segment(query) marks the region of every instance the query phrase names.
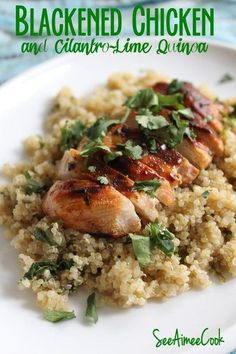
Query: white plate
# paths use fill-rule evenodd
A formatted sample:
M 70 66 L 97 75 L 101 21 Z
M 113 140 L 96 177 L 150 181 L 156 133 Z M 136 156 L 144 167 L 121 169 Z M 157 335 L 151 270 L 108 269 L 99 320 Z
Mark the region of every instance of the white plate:
M 36 309 L 34 296 L 28 292 L 18 292 L 17 281 L 20 275 L 16 252 L 5 239 L 1 239 L 0 264 L 0 275 L 1 283 L 0 304 L 1 322 L 0 327 L 1 339 L 0 346 L 4 354 L 47 354 L 51 353 L 62 354 L 68 353 L 125 354 L 131 353 L 140 354 L 165 353 L 226 353 L 236 347 L 236 309 L 235 305 L 236 281 L 232 280 L 223 285 L 215 285 L 204 291 L 191 291 L 164 302 L 150 302 L 145 307 L 127 310 L 99 309 L 99 320 L 96 326 L 90 327 L 83 324 L 84 299 L 79 296 L 74 297 L 73 305 L 77 313 L 77 319 L 59 324 L 51 324 L 42 320 L 40 312 Z M 51 99 L 63 85 L 70 85 L 78 96 L 85 94 L 99 84 L 104 83 L 108 75 L 115 71 L 130 71 L 137 72 L 141 69 L 151 68 L 175 77 L 192 81 L 197 84 L 206 83 L 224 98 L 236 95 L 236 80 L 222 85 L 217 84 L 218 79 L 227 72 L 236 77 L 236 49 L 216 44 L 212 44 L 207 54 L 195 54 L 188 56 L 172 53 L 161 57 L 154 54 L 142 55 L 95 55 L 89 56 L 69 55 L 52 60 L 31 70 L 3 86 L 0 90 L 0 163 L 18 161 L 22 152 L 21 141 L 30 134 L 38 134 L 41 129 L 42 121 Z M 221 328 L 225 341 L 224 347 L 167 347 L 155 348 L 155 342 L 152 332 L 154 328 L 159 328 L 161 337 L 173 336 L 175 329 L 179 328 L 185 336 L 198 336 L 205 327 L 209 327 L 211 334 L 216 334 L 217 328 Z

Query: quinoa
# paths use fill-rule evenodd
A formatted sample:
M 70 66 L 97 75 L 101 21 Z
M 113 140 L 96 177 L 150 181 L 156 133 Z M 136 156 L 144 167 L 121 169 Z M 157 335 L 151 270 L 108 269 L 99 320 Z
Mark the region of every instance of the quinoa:
M 53 223 L 43 213 L 41 207 L 43 197 L 35 193 L 27 194 L 25 172 L 30 171 L 31 177 L 50 185 L 56 181 L 56 166 L 63 154 L 60 148 L 61 129 L 65 124 L 78 120 L 90 126 L 101 116 L 117 117 L 124 111 L 123 104 L 128 96 L 163 79 L 164 78 L 150 70 L 139 77 L 129 74 L 115 74 L 110 77 L 106 85 L 98 88 L 87 98 L 77 99 L 68 88 L 63 88 L 56 97 L 45 127 L 45 137 L 36 136 L 25 139 L 24 148 L 29 160 L 13 166 L 5 165 L 3 171 L 10 180 L 9 184 L 0 187 L 0 224 L 5 226 L 7 236 L 12 244 L 18 251 L 23 274 L 28 271 L 33 263 L 45 259 L 54 262 L 61 260 L 73 261 L 73 265 L 56 275 L 48 269 L 32 279 L 22 278 L 19 282 L 19 289 L 30 288 L 36 295 L 38 306 L 44 310 L 69 310 L 68 295 L 82 287 L 97 292 L 101 303 L 125 307 L 144 304 L 150 298 L 162 299 L 174 296 L 191 288 L 204 289 L 211 284 L 213 271 L 226 276 L 236 276 L 236 192 L 234 191 L 236 175 L 236 125 L 225 126 L 222 136 L 225 146 L 225 158 L 214 160 L 207 170 L 203 170 L 190 187 L 174 189 L 176 204 L 172 207 L 166 207 L 158 202 L 158 220 L 175 234 L 174 242 L 177 250 L 170 258 L 157 249 L 153 255 L 152 262 L 142 269 L 134 256 L 132 245 L 121 240 L 114 240 L 110 238 L 100 238 L 71 229 L 66 229 L 59 221 Z M 51 244 L 35 239 L 34 230 L 38 227 L 45 231 L 50 229 Z M 202 197 L 207 190 L 207 198 Z

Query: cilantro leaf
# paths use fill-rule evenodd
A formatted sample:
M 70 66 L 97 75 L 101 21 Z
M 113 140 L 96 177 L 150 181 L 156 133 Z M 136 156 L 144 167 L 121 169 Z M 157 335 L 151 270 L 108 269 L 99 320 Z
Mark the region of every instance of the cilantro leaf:
M 93 293 L 92 294 L 88 296 L 87 301 L 87 305 L 86 309 L 85 318 L 86 318 L 88 322 L 95 324 L 98 320 L 97 310 L 96 305 L 96 295 L 97 294 Z
M 36 240 L 46 243 L 50 245 L 56 245 L 56 242 L 53 240 L 51 230 L 49 227 L 48 230 L 45 231 L 38 227 L 36 227 L 33 232 L 33 234 Z
M 43 315 L 44 319 L 50 322 L 56 323 L 57 322 L 64 320 L 68 320 L 76 318 L 74 311 L 68 312 L 70 311 L 45 311 Z
M 161 186 L 161 182 L 157 179 L 152 179 L 154 180 L 135 181 L 133 186 L 132 189 L 134 191 L 143 191 L 148 194 L 152 197 L 155 197 L 155 193 L 157 189 Z
M 147 146 L 150 152 L 152 153 L 156 153 L 157 151 L 157 144 L 154 138 L 150 138 L 152 139 L 148 139 L 147 142 Z
M 189 119 L 193 119 L 194 117 L 194 115 L 191 109 L 189 108 L 186 108 L 178 110 L 178 113 L 184 117 Z
M 150 263 L 151 259 L 150 241 L 150 237 L 141 235 L 129 234 L 129 236 L 132 242 L 133 249 L 136 259 L 137 259 L 140 266 L 143 267 L 147 266 Z
M 87 132 L 87 136 L 92 140 L 95 140 L 101 137 L 105 136 L 105 135 L 107 132 L 109 127 L 112 125 L 119 123 L 119 121 L 117 120 L 112 120 L 105 117 L 101 117 L 89 128 Z
M 207 199 L 210 193 L 207 189 L 206 191 L 203 192 L 201 196 L 206 199 Z
M 103 176 L 99 176 L 98 178 L 97 176 L 97 180 L 98 180 L 100 184 L 107 185 L 109 184 L 109 179 L 108 181 L 107 177 Z
M 175 79 L 169 84 L 168 89 L 168 94 L 172 94 L 176 93 L 180 91 L 184 83 L 183 81 L 180 81 L 176 79 Z
M 139 125 L 144 128 L 151 130 L 156 130 L 164 126 L 170 125 L 169 124 L 166 119 L 162 116 L 160 115 L 154 116 L 150 110 L 146 109 L 142 110 L 140 110 L 136 116 L 136 120 Z
M 151 249 L 159 248 L 160 250 L 168 256 L 172 255 L 174 251 L 174 244 L 173 240 L 175 236 L 174 234 L 173 234 L 166 228 L 162 225 L 156 222 L 154 222 L 148 224 L 149 233 L 150 235 Z
M 131 140 L 127 140 L 124 144 L 120 143 L 121 144 L 117 144 L 117 147 L 122 149 L 124 155 L 128 157 L 130 157 L 137 160 L 141 158 L 142 154 L 143 151 L 141 146 L 139 145 L 135 145 L 135 143 Z
M 69 149 L 78 147 L 79 144 L 83 136 L 86 134 L 87 128 L 83 123 L 79 121 L 75 121 L 73 124 L 67 122 L 64 127 L 61 128 L 61 138 L 60 145 L 62 150 L 64 151 Z
M 56 275 L 58 271 L 66 270 L 71 268 L 73 264 L 73 260 L 62 260 L 58 262 L 56 262 L 48 260 L 41 260 L 43 261 L 39 261 L 32 264 L 28 271 L 24 274 L 23 278 L 27 278 L 27 279 L 31 280 L 35 277 L 41 276 L 46 269 L 47 269 L 54 275 Z
M 160 249 L 165 255 L 170 256 L 172 255 L 175 249 L 173 240 L 175 236 L 166 228 L 162 225 L 157 222 L 148 223 L 147 227 L 148 231 L 148 235 L 146 236 L 141 235 L 129 234 L 129 238 L 131 239 L 133 249 L 135 256 L 138 261 L 140 266 L 143 267 L 147 266 L 151 261 L 153 253 L 156 248 Z
M 103 157 L 105 158 L 103 158 L 106 163 L 110 162 L 111 161 L 112 161 L 118 157 L 123 155 L 124 154 L 120 151 L 112 151 L 108 153 Z
M 133 96 L 129 97 L 125 103 L 126 106 L 132 109 L 145 108 L 150 108 L 158 105 L 158 97 L 155 92 L 151 89 L 143 89 Z
M 235 80 L 234 79 L 234 77 L 228 73 L 226 73 L 219 79 L 218 83 L 222 84 L 227 82 Z
M 182 142 L 185 135 L 189 137 L 190 139 L 194 139 L 195 135 L 193 131 L 189 126 L 189 122 L 185 120 L 181 119 L 179 114 L 177 111 L 173 111 L 170 115 L 172 122 L 169 126 L 161 128 L 156 132 L 156 136 L 164 143 L 170 148 L 175 148 Z
M 88 171 L 92 173 L 96 172 L 96 166 L 89 166 L 88 169 Z
M 179 108 L 183 108 L 183 94 L 177 93 L 176 94 L 168 95 L 162 95 L 158 94 L 159 105 L 162 107 L 175 106 L 173 107 Z
M 26 181 L 26 194 L 31 195 L 34 193 L 36 193 L 40 194 L 46 191 L 47 190 L 47 186 L 42 182 L 34 179 L 27 170 L 24 174 Z
M 89 157 L 89 156 L 94 154 L 99 151 L 110 152 L 111 152 L 110 148 L 108 146 L 104 145 L 102 141 L 99 139 L 95 140 L 97 141 L 90 141 L 86 144 L 83 147 L 80 153 L 81 156 L 84 157 Z

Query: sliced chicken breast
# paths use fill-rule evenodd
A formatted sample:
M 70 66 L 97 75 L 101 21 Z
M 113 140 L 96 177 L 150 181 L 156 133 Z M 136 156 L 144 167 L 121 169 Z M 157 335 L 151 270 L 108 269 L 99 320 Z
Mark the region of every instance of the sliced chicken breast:
M 73 228 L 80 231 L 95 234 L 106 234 L 115 237 L 120 237 L 132 232 L 138 232 L 141 227 L 141 222 L 135 211 L 134 207 L 131 201 L 111 186 L 99 185 L 94 182 L 86 180 L 69 179 L 65 181 L 57 181 L 51 188 L 45 198 L 43 204 L 43 209 L 44 213 L 54 220 L 62 220 L 65 226 Z
M 59 165 L 58 172 L 58 178 L 63 179 L 73 178 L 90 180 L 96 182 L 99 176 L 103 176 L 106 177 L 110 185 L 116 189 L 128 198 L 130 199 L 134 206 L 136 211 L 142 219 L 144 221 L 154 221 L 158 216 L 158 212 L 156 207 L 158 203 L 158 199 L 149 197 L 145 192 L 140 191 L 140 192 L 132 190 L 134 183 L 128 176 L 122 174 L 122 173 L 103 163 L 99 159 L 95 159 L 91 162 L 95 168 L 95 172 L 90 172 L 84 165 L 81 161 L 80 155 L 78 150 L 71 149 L 71 150 L 65 152 L 63 157 Z M 73 163 L 73 170 L 69 167 Z
M 157 151 L 154 153 L 149 153 L 146 151 L 144 155 L 140 161 L 147 165 L 156 171 L 159 175 L 167 180 L 173 186 L 190 183 L 199 175 L 199 170 L 195 167 L 182 155 L 173 149 L 169 149 L 165 146 L 161 146 L 156 140 L 157 147 Z M 121 124 L 112 128 L 105 138 L 105 143 L 111 148 L 115 148 L 116 144 L 126 142 L 129 138 L 138 143 L 140 143 L 144 138 L 140 130 L 131 128 L 125 124 Z M 135 115 L 131 118 L 135 120 Z

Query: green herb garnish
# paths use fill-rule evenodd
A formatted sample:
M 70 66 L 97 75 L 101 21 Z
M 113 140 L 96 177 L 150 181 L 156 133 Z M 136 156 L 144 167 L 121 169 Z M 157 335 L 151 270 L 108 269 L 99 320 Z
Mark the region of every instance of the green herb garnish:
M 96 166 L 89 166 L 88 169 L 88 171 L 92 173 L 96 172 Z
M 122 149 L 123 155 L 130 157 L 137 160 L 141 158 L 142 154 L 143 151 L 141 146 L 139 145 L 135 145 L 135 144 L 132 140 L 128 140 L 124 143 L 117 144 L 117 147 Z
M 108 181 L 107 177 L 103 176 L 99 176 L 98 178 L 97 176 L 97 180 L 98 180 L 100 184 L 107 185 L 109 184 L 109 179 Z
M 110 148 L 108 146 L 104 145 L 102 141 L 99 139 L 95 140 L 97 141 L 90 141 L 86 144 L 83 147 L 80 153 L 81 156 L 84 157 L 89 157 L 89 156 L 94 154 L 99 151 L 107 152 L 111 152 Z
M 234 77 L 228 73 L 226 73 L 219 79 L 218 83 L 222 84 L 227 82 L 235 80 L 234 79 Z
M 148 138 L 147 145 L 147 146 L 150 152 L 152 153 L 156 153 L 157 151 L 157 144 L 154 138 L 150 138 L 149 140 Z
M 56 243 L 53 239 L 53 236 L 50 228 L 49 228 L 45 231 L 38 227 L 36 227 L 33 232 L 33 234 L 36 240 L 46 243 L 50 245 L 56 245 Z
M 156 93 L 151 89 L 143 89 L 142 91 L 141 89 L 138 93 L 131 97 L 129 97 L 125 103 L 126 106 L 132 109 L 146 108 L 150 108 L 158 105 L 158 97 Z
M 152 179 L 154 180 L 135 181 L 133 186 L 132 189 L 134 191 L 143 191 L 152 197 L 155 197 L 155 193 L 157 189 L 161 186 L 161 182 L 157 179 Z
M 201 196 L 206 199 L 207 199 L 210 194 L 211 193 L 207 190 L 203 192 Z
M 172 121 L 170 125 L 166 127 L 164 127 L 160 129 L 156 132 L 156 136 L 164 143 L 170 148 L 176 148 L 183 140 L 185 135 L 191 139 L 195 139 L 195 135 L 193 130 L 189 127 L 189 122 L 185 120 L 181 119 L 181 118 L 178 112 L 174 111 L 170 113 L 170 117 Z
M 194 115 L 191 109 L 189 108 L 186 108 L 178 110 L 178 113 L 185 118 L 190 119 L 190 120 L 194 118 Z
M 87 128 L 82 122 L 78 121 L 77 121 L 73 123 L 72 124 L 67 122 L 64 127 L 61 128 L 61 138 L 60 145 L 62 150 L 64 151 L 69 149 L 78 147 L 79 144 L 81 140 L 86 133 L 87 132 Z
M 118 157 L 123 155 L 124 154 L 120 151 L 112 151 L 108 153 L 103 157 L 105 158 L 103 158 L 106 163 L 110 162 L 111 161 L 112 161 Z
M 27 278 L 27 279 L 31 280 L 35 277 L 41 276 L 46 269 L 47 269 L 52 273 L 50 274 L 56 275 L 58 271 L 62 271 L 68 269 L 70 269 L 74 263 L 72 260 L 62 260 L 58 262 L 51 261 L 47 260 L 41 260 L 43 261 L 39 261 L 32 264 L 28 271 L 24 274 L 23 278 Z
M 173 240 L 175 236 L 174 234 L 173 234 L 166 228 L 162 225 L 156 222 L 152 222 L 154 223 L 149 223 L 147 227 L 149 231 L 151 244 L 151 249 L 159 248 L 157 249 L 159 249 L 168 256 L 172 255 L 174 251 L 174 245 Z
M 147 266 L 151 261 L 151 252 L 150 241 L 150 237 L 141 235 L 129 234 L 129 236 L 132 242 L 133 249 L 136 259 L 137 259 L 140 266 L 143 267 Z
M 46 191 L 47 190 L 47 186 L 42 182 L 34 179 L 27 170 L 24 174 L 26 181 L 26 194 L 31 195 L 34 193 L 36 193 L 40 194 Z
M 208 123 L 214 120 L 215 119 L 211 116 L 207 116 L 205 119 L 206 122 Z
M 119 121 L 117 120 L 109 120 L 109 119 L 105 117 L 101 117 L 89 128 L 87 132 L 87 136 L 92 140 L 95 140 L 106 135 L 107 132 L 109 127 L 112 125 L 119 123 Z
M 168 94 L 172 94 L 176 93 L 180 91 L 184 83 L 183 81 L 180 81 L 176 79 L 175 79 L 169 84 L 168 89 Z
M 183 107 L 183 94 L 177 93 L 176 94 L 168 95 L 159 95 L 158 93 L 159 106 L 162 107 L 167 107 L 172 106 L 177 108 L 178 109 L 184 108 Z
M 138 124 L 143 128 L 151 130 L 156 130 L 165 126 L 169 125 L 169 124 L 166 119 L 162 116 L 160 115 L 154 116 L 150 110 L 146 109 L 143 109 L 139 111 L 135 118 Z
M 129 238 L 131 239 L 134 253 L 136 258 L 138 261 L 140 266 L 143 267 L 147 266 L 151 261 L 153 253 L 156 248 L 160 249 L 165 255 L 170 256 L 174 253 L 175 249 L 173 240 L 175 236 L 166 228 L 162 225 L 157 222 L 147 224 L 147 228 L 149 233 L 148 236 L 129 234 Z
M 56 323 L 64 320 L 68 320 L 76 318 L 74 311 L 68 312 L 70 311 L 45 311 L 43 315 L 44 319 L 50 322 Z
M 92 294 L 88 296 L 87 300 L 87 304 L 85 316 L 86 320 L 90 322 L 91 323 L 95 324 L 98 320 L 98 318 L 96 306 L 96 295 L 97 294 L 93 293 Z

